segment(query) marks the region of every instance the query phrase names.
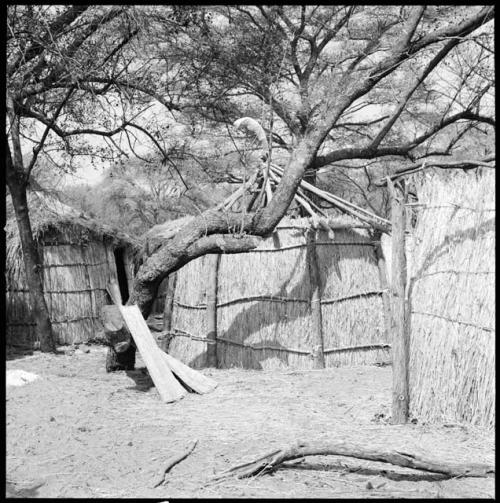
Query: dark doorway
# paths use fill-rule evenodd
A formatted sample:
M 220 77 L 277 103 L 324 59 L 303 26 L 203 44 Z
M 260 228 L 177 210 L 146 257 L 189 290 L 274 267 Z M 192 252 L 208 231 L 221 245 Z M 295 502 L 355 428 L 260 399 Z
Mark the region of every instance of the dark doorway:
M 117 273 L 117 277 L 121 295 L 123 304 L 125 304 L 129 297 L 129 293 L 127 277 L 124 259 L 124 248 L 115 248 L 114 251 L 115 260 Z

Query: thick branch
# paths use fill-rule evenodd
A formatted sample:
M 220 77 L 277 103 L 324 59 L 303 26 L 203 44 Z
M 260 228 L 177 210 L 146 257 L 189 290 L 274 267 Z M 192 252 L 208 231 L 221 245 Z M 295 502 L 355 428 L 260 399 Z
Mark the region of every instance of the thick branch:
M 405 156 L 416 147 L 424 142 L 439 131 L 456 122 L 465 119 L 473 121 L 485 122 L 494 126 L 496 121 L 493 118 L 482 116 L 466 110 L 442 120 L 431 127 L 424 133 L 410 142 L 400 145 L 386 146 L 373 148 L 371 144 L 361 147 L 354 147 L 339 149 L 324 155 L 316 157 L 313 168 L 318 169 L 331 163 L 343 160 L 352 159 L 370 159 L 387 156 Z
M 495 470 L 494 466 L 476 463 L 462 464 L 426 458 L 409 453 L 392 450 L 372 449 L 344 442 L 317 445 L 302 443 L 282 450 L 274 451 L 252 462 L 236 466 L 221 474 L 216 479 L 235 476 L 239 479 L 270 472 L 277 469 L 283 462 L 308 456 L 323 455 L 330 455 L 350 457 L 392 464 L 398 466 L 442 474 L 450 477 L 494 477 Z
M 400 177 L 405 176 L 433 167 L 444 169 L 461 169 L 463 170 L 476 169 L 480 167 L 485 167 L 494 169 L 495 165 L 490 163 L 495 161 L 495 156 L 491 156 L 482 159 L 474 160 L 438 161 L 425 161 L 411 164 L 411 165 L 399 169 L 394 173 L 388 177 L 393 181 Z M 375 185 L 380 186 L 384 186 L 387 184 L 387 176 L 377 181 Z

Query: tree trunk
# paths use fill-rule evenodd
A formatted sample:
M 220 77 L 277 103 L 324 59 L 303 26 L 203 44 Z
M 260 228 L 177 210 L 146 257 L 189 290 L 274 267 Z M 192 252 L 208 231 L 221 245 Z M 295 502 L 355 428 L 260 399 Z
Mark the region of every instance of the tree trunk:
M 160 283 L 167 276 L 192 260 L 209 253 L 245 253 L 258 246 L 261 237 L 269 235 L 285 214 L 292 201 L 306 168 L 312 165 L 314 157 L 322 139 L 318 132 L 313 132 L 310 136 L 302 138 L 293 152 L 285 172 L 270 202 L 255 213 L 237 213 L 213 209 L 206 211 L 180 228 L 174 236 L 168 238 L 141 266 L 135 278 L 133 293 L 126 304 L 137 304 L 146 320 L 149 315 Z
M 7 183 L 11 196 L 18 226 L 25 268 L 25 273 L 33 308 L 33 317 L 36 324 L 35 329 L 36 337 L 40 343 L 41 352 L 56 352 L 56 347 L 50 317 L 43 291 L 42 266 L 37 244 L 33 237 L 27 202 L 26 183 L 21 175 L 15 172 L 12 164 L 7 162 Z

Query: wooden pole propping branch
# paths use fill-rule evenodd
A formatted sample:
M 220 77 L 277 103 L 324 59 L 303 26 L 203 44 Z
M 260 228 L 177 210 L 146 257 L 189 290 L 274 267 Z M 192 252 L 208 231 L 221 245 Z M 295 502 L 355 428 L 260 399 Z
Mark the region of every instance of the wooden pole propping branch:
M 208 255 L 208 268 L 207 297 L 206 317 L 207 325 L 207 363 L 208 367 L 217 367 L 217 299 L 218 273 L 220 258 L 220 254 Z
M 407 276 L 406 265 L 405 234 L 405 196 L 402 190 L 395 187 L 392 181 L 388 178 L 387 182 L 391 200 L 392 228 L 392 248 L 391 309 L 391 322 L 393 361 L 392 418 L 393 424 L 407 423 L 409 412 L 409 335 L 407 319 L 408 315 L 405 296 Z
M 315 369 L 325 368 L 324 347 L 322 320 L 321 295 L 321 279 L 319 267 L 319 262 L 316 247 L 316 230 L 310 228 L 307 233 L 307 255 L 306 253 L 311 287 L 311 298 L 310 302 L 313 328 L 313 340 L 312 349 L 313 365 Z

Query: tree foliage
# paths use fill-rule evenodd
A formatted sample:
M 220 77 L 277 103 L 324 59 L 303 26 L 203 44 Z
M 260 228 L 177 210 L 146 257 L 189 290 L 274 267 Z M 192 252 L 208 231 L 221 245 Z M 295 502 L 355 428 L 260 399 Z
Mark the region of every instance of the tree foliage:
M 286 168 L 271 200 L 249 212 L 199 205 L 197 217 L 146 260 L 138 274 L 132 299 L 147 316 L 161 278 L 204 253 L 245 251 L 257 245 L 258 238 L 271 232 L 289 207 L 302 178 L 306 175 L 380 213 L 384 213 L 384 191 L 374 183 L 380 176 L 444 163 L 462 166 L 492 165 L 491 142 L 495 120 L 492 106 L 494 89 L 492 29 L 494 6 L 319 5 L 163 6 L 42 6 L 18 5 L 7 8 L 7 93 L 8 133 L 7 180 L 16 207 L 23 208 L 22 192 L 26 190 L 33 169 L 42 158 L 67 169 L 84 159 L 101 158 L 121 180 L 102 187 L 125 213 L 141 215 L 146 226 L 169 215 L 160 185 L 178 183 L 190 169 L 194 187 L 184 183 L 184 196 L 201 187 L 192 173 L 195 163 L 211 175 L 211 184 L 228 176 L 246 179 L 260 162 L 254 158 L 242 162 L 241 141 L 230 124 L 245 115 L 260 121 L 270 139 L 268 158 Z M 176 159 L 174 126 L 181 124 L 190 142 Z M 213 162 L 204 162 L 203 144 L 212 149 Z M 21 226 L 29 217 L 21 210 L 15 213 Z M 164 175 L 169 167 L 172 171 L 170 180 Z M 148 183 L 148 198 L 141 192 Z

